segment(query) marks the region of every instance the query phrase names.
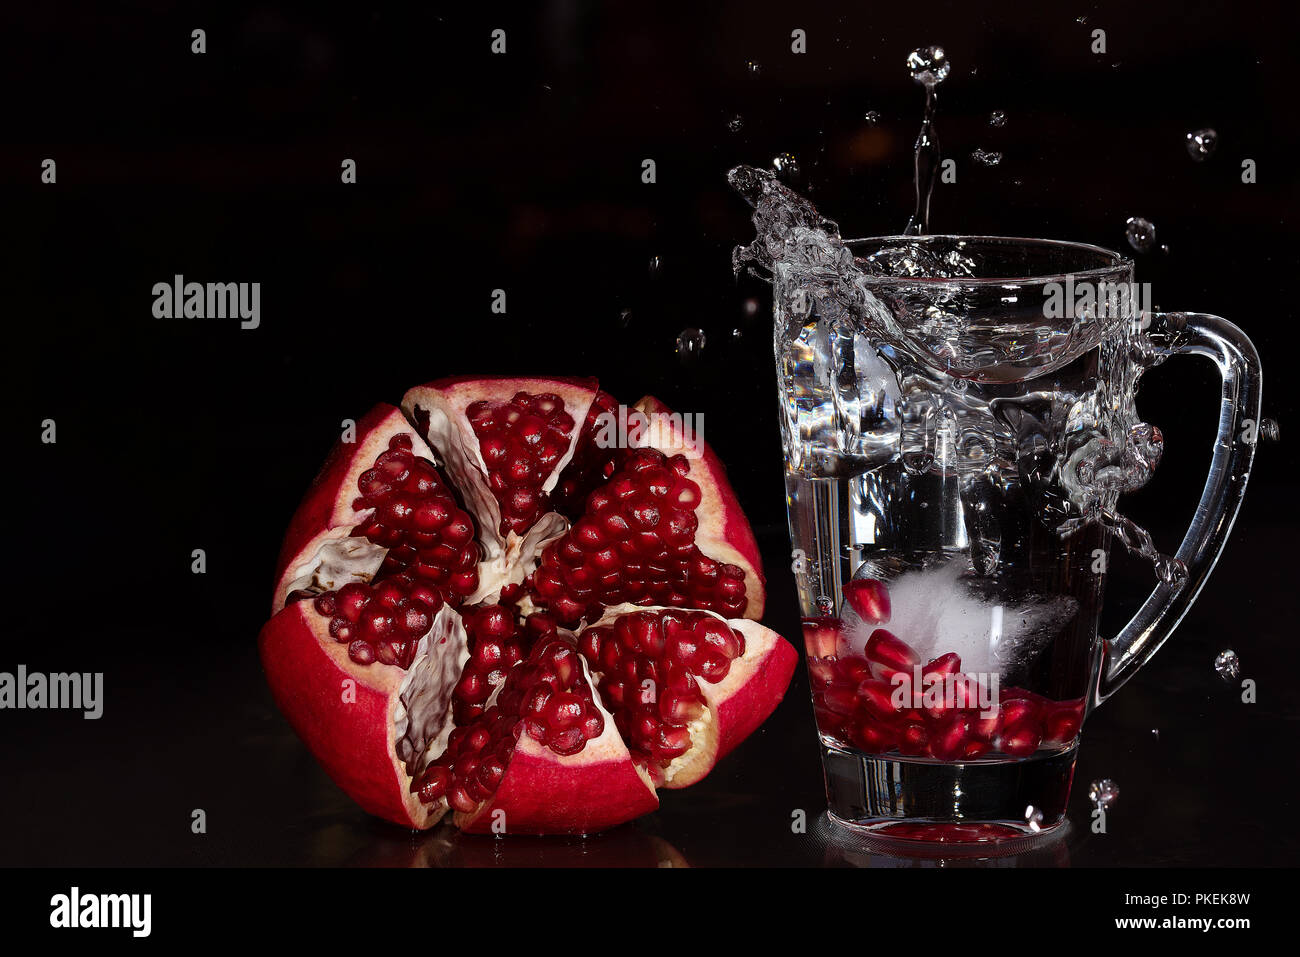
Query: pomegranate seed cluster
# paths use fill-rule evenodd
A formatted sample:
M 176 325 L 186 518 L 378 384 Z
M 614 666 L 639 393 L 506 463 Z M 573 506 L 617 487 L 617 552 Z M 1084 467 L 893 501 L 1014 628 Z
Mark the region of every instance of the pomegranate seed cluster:
M 453 691 L 453 720 L 458 725 L 466 724 L 483 714 L 492 691 L 504 682 L 506 677 L 536 643 L 555 636 L 556 626 L 548 616 L 538 612 L 529 616 L 521 628 L 517 623 L 517 612 L 502 599 L 504 604 L 480 606 L 465 613 L 463 619 L 469 641 L 469 658 Z
M 488 484 L 501 509 L 500 534 L 512 531 L 521 536 L 548 510 L 548 497 L 542 486 L 568 448 L 575 424 L 559 396 L 547 393 L 534 395 L 519 391 L 508 403 L 475 402 L 468 407 L 466 414 L 479 441 L 480 452 L 488 471 Z
M 348 645 L 349 658 L 358 664 L 367 665 L 376 661 L 405 668 L 412 662 L 420 639 L 429 632 L 435 615 L 444 603 L 441 595 L 426 584 L 416 581 L 408 571 L 367 585 L 357 582 L 347 584 L 336 591 L 323 592 L 313 600 L 316 611 L 329 619 L 329 633 L 337 641 Z
M 728 674 L 733 660 L 744 653 L 744 637 L 718 618 L 700 611 L 635 612 L 621 617 L 612 624 L 590 628 L 582 633 L 580 649 L 598 678 L 599 693 L 635 758 L 653 771 L 664 769 L 691 747 L 689 724 L 702 715 L 707 705 L 696 681 L 697 677 L 716 684 Z
M 578 440 L 575 444 L 573 457 L 561 475 L 552 495 L 552 507 L 565 514 L 580 514 L 589 493 L 615 472 L 621 449 L 604 447 L 598 439 L 601 429 L 601 415 L 617 416 L 619 402 L 611 395 L 600 390 L 594 398 Z
M 568 641 L 553 639 L 539 642 L 525 661 L 508 673 L 496 703 L 469 725 L 456 727 L 451 733 L 446 751 L 412 781 L 411 790 L 426 804 L 446 797 L 453 810 L 471 813 L 479 803 L 495 793 L 521 736 L 525 734 L 562 756 L 580 753 L 588 742 L 604 732 L 604 718 L 595 705 L 576 650 Z
M 872 630 L 862 654 L 839 654 L 841 623 L 836 618 L 806 619 L 804 629 L 815 716 L 821 735 L 872 754 L 897 753 L 906 756 L 924 756 L 946 761 L 975 760 L 996 751 L 1012 757 L 1026 757 L 1041 748 L 1059 748 L 1073 740 L 1082 726 L 1084 700 L 1054 701 L 1018 687 L 1001 688 L 995 703 L 975 675 L 963 674 L 960 656 L 950 651 L 921 666 L 921 687 L 912 687 L 921 658 L 912 646 L 883 627 Z M 890 600 L 883 582 L 865 578 L 844 586 L 844 598 L 867 625 L 890 617 Z
M 411 435 L 403 433 L 392 436 L 388 449 L 379 455 L 373 467 L 362 473 L 358 480 L 359 498 L 352 503 L 355 510 L 373 509 L 373 513 L 353 531 L 388 550 L 379 574 L 385 576 L 410 571 L 414 578 L 436 588 L 445 600 L 456 606 L 477 589 L 480 553 L 475 537 L 475 526 L 469 514 L 459 507 L 434 465 L 413 455 Z
M 655 449 L 630 450 L 620 469 L 588 496 L 586 510 L 569 531 L 543 551 L 541 565 L 531 578 L 534 591 L 563 624 L 599 616 L 600 607 L 624 602 L 702 608 L 731 617 L 739 616 L 746 605 L 744 573 L 738 566 L 720 563 L 702 554 L 694 542 L 698 524 L 695 510 L 701 502 L 700 488 L 688 478 L 690 464 L 683 455 L 668 457 Z

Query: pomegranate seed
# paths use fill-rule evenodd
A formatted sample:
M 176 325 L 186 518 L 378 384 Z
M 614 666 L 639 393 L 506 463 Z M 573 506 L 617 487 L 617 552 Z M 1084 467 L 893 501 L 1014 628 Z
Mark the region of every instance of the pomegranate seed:
M 845 599 L 860 618 L 867 624 L 879 624 L 889 620 L 891 611 L 889 595 L 884 584 L 877 579 L 856 579 L 843 586 L 842 592 Z

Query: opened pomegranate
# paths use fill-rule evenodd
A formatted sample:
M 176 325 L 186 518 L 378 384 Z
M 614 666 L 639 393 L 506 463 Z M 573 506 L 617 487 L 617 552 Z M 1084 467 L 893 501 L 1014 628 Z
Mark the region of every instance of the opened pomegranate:
M 633 407 L 650 427 L 610 438 L 610 416 L 620 407 L 593 380 L 461 377 L 416 387 L 398 408 L 379 406 L 357 423 L 354 441 L 338 443 L 291 523 L 279 561 L 272 617 L 259 638 L 262 658 L 276 702 L 331 776 L 367 811 L 407 827 L 429 828 L 448 813 L 461 829 L 502 833 L 581 833 L 602 830 L 656 808 L 656 788 L 694 784 L 772 712 L 789 683 L 797 654 L 785 640 L 759 624 L 765 595 L 755 541 L 717 459 L 662 403 L 648 397 Z

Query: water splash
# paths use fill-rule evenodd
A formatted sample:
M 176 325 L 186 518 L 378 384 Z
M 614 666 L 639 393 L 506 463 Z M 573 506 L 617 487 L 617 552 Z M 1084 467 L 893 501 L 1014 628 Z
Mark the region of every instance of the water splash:
M 982 149 L 976 149 L 971 154 L 971 158 L 976 164 L 987 167 L 994 167 L 1001 163 L 1003 156 L 1001 152 L 991 151 L 986 151 Z
M 940 163 L 940 150 L 934 123 L 937 104 L 937 88 L 949 75 L 952 66 L 944 50 L 937 45 L 915 49 L 907 58 L 906 64 L 914 80 L 924 86 L 926 99 L 922 124 L 914 149 L 916 200 L 915 210 L 904 231 L 904 235 L 922 235 L 929 231 L 930 201 Z
M 1005 112 L 1001 110 L 995 110 L 990 113 L 989 120 L 989 125 L 994 128 L 1001 128 L 1005 126 L 1007 119 Z
M 736 133 L 741 131 L 744 126 L 744 118 L 739 114 L 735 114 L 729 121 L 727 125 L 730 132 Z

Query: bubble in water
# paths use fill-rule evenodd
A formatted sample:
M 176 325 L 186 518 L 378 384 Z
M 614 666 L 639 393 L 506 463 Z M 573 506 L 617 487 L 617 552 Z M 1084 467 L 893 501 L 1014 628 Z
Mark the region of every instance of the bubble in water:
M 991 167 L 999 165 L 1003 158 L 1002 153 L 994 151 L 987 151 L 980 149 L 975 149 L 971 155 L 971 159 L 980 166 Z
M 989 126 L 996 128 L 1001 128 L 1005 126 L 1006 122 L 1006 115 L 1004 111 L 996 110 L 990 113 L 989 120 Z
M 744 126 L 744 118 L 739 114 L 737 114 L 732 117 L 728 123 L 728 129 L 733 133 L 741 131 Z
M 932 88 L 945 80 L 950 73 L 951 65 L 942 47 L 935 45 L 915 49 L 908 57 L 906 63 L 914 80 L 928 88 Z
M 1217 134 L 1215 130 L 1208 128 L 1186 133 L 1186 148 L 1191 158 L 1199 163 L 1205 160 L 1215 151 L 1217 145 Z
M 662 256 L 655 255 L 650 258 L 648 265 L 648 271 L 651 278 L 659 278 L 662 274 L 663 267 Z
M 703 331 L 697 328 L 686 328 L 677 336 L 676 345 L 677 353 L 684 361 L 693 360 L 701 354 L 706 344 L 706 337 Z
M 1259 422 L 1258 433 L 1259 437 L 1270 442 L 1278 442 L 1280 439 L 1280 427 L 1276 420 L 1269 418 L 1264 418 Z
M 752 60 L 746 62 L 746 71 L 751 78 L 756 78 L 761 75 L 762 69 L 761 64 Z
M 1141 217 L 1131 217 L 1127 220 L 1126 229 L 1126 236 L 1131 247 L 1137 251 L 1144 253 L 1150 251 L 1155 244 L 1156 234 L 1155 226 L 1149 221 Z
M 792 153 L 782 153 L 773 158 L 772 165 L 777 173 L 786 179 L 794 178 L 799 175 L 800 169 L 797 158 Z
M 1229 649 L 1220 653 L 1215 659 L 1214 666 L 1217 673 L 1226 681 L 1232 681 L 1240 677 L 1240 661 L 1236 652 Z
M 875 126 L 881 121 L 881 114 L 877 111 L 871 110 L 864 113 L 864 121 L 870 126 Z
M 1025 811 L 1025 817 L 1029 830 L 1033 833 L 1038 833 L 1041 829 L 1041 825 L 1044 818 L 1043 813 L 1032 805 L 1028 805 Z
M 1088 793 L 1089 799 L 1100 808 L 1107 808 L 1119 797 L 1119 787 L 1109 777 L 1091 782 Z

